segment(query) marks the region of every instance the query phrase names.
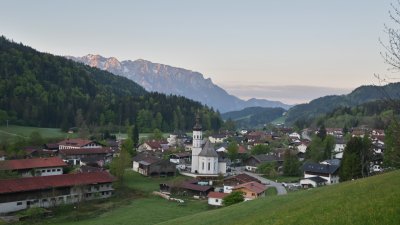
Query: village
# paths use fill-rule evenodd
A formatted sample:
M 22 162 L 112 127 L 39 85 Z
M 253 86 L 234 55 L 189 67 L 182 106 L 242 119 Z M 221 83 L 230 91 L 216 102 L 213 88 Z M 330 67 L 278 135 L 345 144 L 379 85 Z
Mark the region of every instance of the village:
M 383 172 L 382 165 L 385 135 L 383 130 L 363 128 L 354 128 L 346 134 L 339 128 L 325 128 L 317 130 L 306 129 L 296 133 L 291 127 L 275 126 L 274 131 L 256 130 L 224 131 L 204 137 L 200 117 L 197 117 L 191 134 L 180 132 L 169 134 L 169 138 L 157 140 L 147 140 L 137 147 L 136 154 L 131 160 L 129 170 L 151 179 L 162 177 L 182 177 L 179 182 L 164 182 L 159 184 L 159 189 L 153 190 L 153 194 L 178 203 L 183 203 L 188 198 L 206 201 L 211 207 L 222 207 L 228 196 L 238 192 L 242 195 L 244 201 L 268 197 L 266 193 L 284 195 L 289 192 L 329 185 L 334 185 L 340 182 L 339 172 L 347 137 L 368 137 L 371 141 L 373 154 L 369 166 L 370 174 Z M 35 207 L 49 208 L 65 204 L 76 204 L 83 201 L 111 198 L 115 190 L 116 177 L 110 174 L 108 165 L 119 155 L 123 140 L 109 140 L 105 144 L 90 139 L 73 138 L 54 143 L 47 143 L 41 148 L 27 147 L 25 156 L 21 159 L 10 158 L 2 152 L 0 160 L 0 172 L 14 174 L 13 178 L 0 179 L 0 213 L 4 215 Z M 318 136 L 322 132 L 334 140 L 333 147 L 330 156 L 318 162 L 310 162 L 307 155 L 314 136 Z M 288 173 L 288 167 L 298 167 Z

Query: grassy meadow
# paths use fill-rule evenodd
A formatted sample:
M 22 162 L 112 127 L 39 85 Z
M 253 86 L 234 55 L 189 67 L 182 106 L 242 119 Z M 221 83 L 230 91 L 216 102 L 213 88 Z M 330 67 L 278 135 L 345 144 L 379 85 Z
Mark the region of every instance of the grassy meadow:
M 45 128 L 33 127 L 21 126 L 12 125 L 8 126 L 0 126 L 0 138 L 1 140 L 5 140 L 12 141 L 18 138 L 28 138 L 31 133 L 35 131 L 39 132 L 43 138 L 58 138 L 63 137 L 61 138 L 72 137 L 76 137 L 76 134 L 69 134 L 65 132 L 61 131 L 61 129 L 57 128 Z
M 291 193 L 285 196 L 273 196 L 269 198 L 260 199 L 241 203 L 228 207 L 184 217 L 162 223 L 163 224 L 185 224 L 192 225 L 227 224 L 253 224 L 257 225 L 262 224 L 272 224 L 276 225 L 291 224 L 295 225 L 326 224 L 352 224 L 356 225 L 381 224 L 398 225 L 400 220 L 400 171 L 392 172 L 372 177 L 309 190 Z

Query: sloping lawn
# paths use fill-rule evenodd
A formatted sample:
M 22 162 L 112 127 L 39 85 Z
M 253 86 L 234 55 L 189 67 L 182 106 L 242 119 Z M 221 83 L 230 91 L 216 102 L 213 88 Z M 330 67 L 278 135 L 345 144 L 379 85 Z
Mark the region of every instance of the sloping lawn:
M 372 177 L 325 187 L 317 188 L 312 190 L 297 192 L 284 196 L 277 196 L 240 203 L 232 206 L 216 210 L 201 213 L 168 221 L 161 224 L 194 224 L 198 225 L 221 224 L 273 224 L 277 225 L 284 224 L 303 225 L 316 224 L 353 224 L 357 225 L 380 224 L 398 225 L 400 220 L 400 171 L 392 172 Z

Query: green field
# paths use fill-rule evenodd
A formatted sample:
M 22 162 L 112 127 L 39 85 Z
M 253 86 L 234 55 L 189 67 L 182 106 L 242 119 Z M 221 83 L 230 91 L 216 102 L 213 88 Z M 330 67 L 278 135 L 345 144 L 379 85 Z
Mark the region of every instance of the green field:
M 280 183 L 284 182 L 286 183 L 297 182 L 303 177 L 297 177 L 287 176 L 283 176 L 273 177 L 263 176 L 266 178 L 270 180 L 275 181 Z
M 0 139 L 3 140 L 7 140 L 12 141 L 16 139 L 17 138 L 28 138 L 31 133 L 35 131 L 39 132 L 43 138 L 56 138 L 63 137 L 61 138 L 71 137 L 75 137 L 76 135 L 67 133 L 62 131 L 58 128 L 45 128 L 33 127 L 19 126 L 11 125 L 9 126 L 0 126 Z
M 194 224 L 198 225 L 221 224 L 293 224 L 297 225 L 302 224 L 308 225 L 311 224 L 354 224 L 358 225 L 379 224 L 391 224 L 395 225 L 399 224 L 400 218 L 400 171 L 396 171 L 368 178 L 325 187 L 318 188 L 307 191 L 296 192 L 283 196 L 277 196 L 240 203 L 232 206 L 189 216 L 184 217 L 162 223 L 163 224 Z
M 159 190 L 159 183 L 178 181 L 189 178 L 181 176 L 165 178 L 155 178 L 145 177 L 137 173 L 128 170 L 125 179 L 126 188 L 122 190 L 118 190 L 115 196 L 108 199 L 84 202 L 78 205 L 66 205 L 52 209 L 53 215 L 49 218 L 37 220 L 29 220 L 25 222 L 21 222 L 18 224 L 39 224 L 62 224 L 66 225 L 71 224 L 91 225 L 98 224 L 102 225 L 115 224 L 154 224 L 166 221 L 180 217 L 198 213 L 213 209 L 209 207 L 206 200 L 196 200 L 184 197 L 185 203 L 179 203 L 168 201 L 160 197 L 151 195 L 151 192 Z

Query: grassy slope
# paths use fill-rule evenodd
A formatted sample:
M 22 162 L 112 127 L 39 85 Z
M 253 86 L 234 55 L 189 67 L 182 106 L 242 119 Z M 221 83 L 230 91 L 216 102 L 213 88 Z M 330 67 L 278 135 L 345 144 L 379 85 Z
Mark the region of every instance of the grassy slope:
M 96 201 L 90 201 L 82 203 L 78 208 L 74 208 L 74 205 L 67 205 L 53 209 L 54 213 L 53 217 L 44 219 L 37 221 L 27 221 L 18 224 L 21 225 L 50 225 L 54 224 L 61 225 L 100 225 L 137 224 L 146 225 L 159 223 L 180 217 L 199 213 L 211 209 L 205 200 L 200 201 L 191 199 L 185 199 L 185 204 L 180 204 L 175 202 L 171 202 L 156 196 L 151 195 L 151 192 L 159 189 L 159 184 L 162 183 L 182 180 L 189 178 L 181 176 L 170 178 L 153 178 L 145 177 L 132 171 L 128 171 L 125 177 L 127 189 L 123 192 L 119 192 L 119 195 L 108 199 Z
M 396 171 L 390 173 L 340 184 L 332 186 L 319 188 L 307 191 L 302 191 L 284 196 L 274 196 L 268 199 L 261 199 L 253 201 L 241 203 L 233 206 L 180 218 L 163 223 L 166 224 L 202 224 L 206 225 L 213 224 L 309 224 L 357 224 L 361 225 L 374 224 L 398 224 L 400 220 L 400 171 Z
M 64 132 L 57 128 L 45 128 L 33 127 L 19 126 L 11 125 L 8 127 L 4 126 L 0 126 L 0 138 L 2 139 L 6 139 L 11 141 L 15 139 L 17 137 L 27 138 L 33 131 L 37 131 L 41 134 L 43 138 L 52 138 L 63 137 L 74 136 L 73 134 L 69 134 Z

